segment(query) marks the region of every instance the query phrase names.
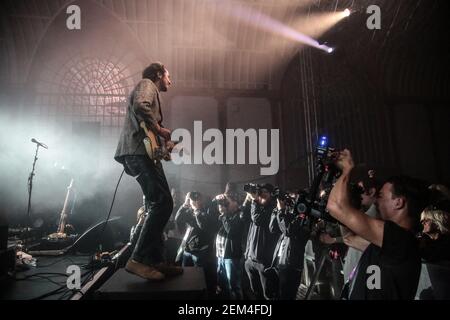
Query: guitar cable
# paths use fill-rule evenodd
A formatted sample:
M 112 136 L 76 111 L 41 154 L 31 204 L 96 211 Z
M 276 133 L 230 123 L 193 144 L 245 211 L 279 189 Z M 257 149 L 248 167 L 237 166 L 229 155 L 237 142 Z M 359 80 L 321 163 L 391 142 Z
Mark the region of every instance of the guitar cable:
M 98 246 L 100 247 L 103 236 L 112 211 L 115 200 L 119 185 L 122 179 L 123 175 L 125 171 L 125 167 L 124 167 L 121 173 L 117 182 L 111 203 L 111 205 L 104 224 L 101 232 L 99 237 Z M 131 156 L 135 156 L 137 154 L 136 153 L 141 145 L 144 144 L 144 140 L 143 138 L 137 146 L 135 150 Z
M 119 185 L 125 172 L 125 166 L 122 170 L 122 171 L 117 182 L 111 203 L 110 208 L 108 213 L 104 224 L 101 232 L 99 236 L 98 246 L 100 247 L 103 239 L 102 239 L 108 222 L 112 211 L 115 200 Z M 143 140 L 140 141 L 142 142 L 140 142 L 131 156 L 134 156 L 139 148 L 143 143 Z

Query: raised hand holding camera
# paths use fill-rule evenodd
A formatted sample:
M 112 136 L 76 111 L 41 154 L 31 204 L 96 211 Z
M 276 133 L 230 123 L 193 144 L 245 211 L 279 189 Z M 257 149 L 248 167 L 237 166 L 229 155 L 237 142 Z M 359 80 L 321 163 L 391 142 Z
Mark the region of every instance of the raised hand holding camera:
M 244 190 L 247 194 L 247 196 L 245 200 L 247 203 L 247 201 L 251 202 L 253 200 L 257 200 L 258 196 L 260 192 L 261 186 L 257 184 L 253 183 L 249 183 L 244 185 Z
M 286 206 L 285 202 L 281 200 L 278 197 L 277 200 L 277 208 L 278 210 L 282 210 L 286 208 Z
M 348 149 L 344 149 L 343 151 L 339 152 L 339 155 L 337 159 L 336 164 L 337 165 L 339 169 L 341 169 L 343 173 L 348 173 L 354 168 L 354 164 L 351 153 Z
M 186 195 L 184 204 L 182 205 L 185 207 L 190 207 L 190 194 L 189 191 Z
M 199 202 L 197 201 L 195 201 L 191 200 L 190 203 L 191 207 L 194 211 L 194 215 L 196 215 L 196 211 L 200 208 Z
M 244 203 L 249 203 L 256 199 L 257 195 L 251 194 L 252 193 L 247 193 L 247 195 L 244 201 Z
M 202 196 L 199 192 L 195 191 L 192 191 L 188 193 L 189 202 L 189 206 L 191 207 L 194 212 L 194 216 L 195 215 L 199 212 L 196 213 L 197 210 L 198 212 L 198 209 L 201 209 L 203 205 L 202 202 Z

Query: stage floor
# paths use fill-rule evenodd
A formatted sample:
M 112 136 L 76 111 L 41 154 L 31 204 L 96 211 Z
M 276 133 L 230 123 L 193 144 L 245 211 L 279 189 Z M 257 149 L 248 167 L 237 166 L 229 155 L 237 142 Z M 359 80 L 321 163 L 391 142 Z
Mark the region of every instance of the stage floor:
M 163 281 L 153 282 L 143 279 L 135 275 L 129 273 L 122 269 L 117 270 L 98 290 L 94 296 L 95 299 L 134 300 L 187 300 L 206 299 L 206 286 L 203 268 L 193 267 L 183 267 L 184 271 L 182 275 L 169 277 Z
M 65 256 L 53 257 L 44 256 L 40 257 L 35 257 L 37 260 L 36 267 L 30 267 L 30 269 L 22 271 L 16 271 L 15 277 L 6 277 L 0 280 L 0 300 L 31 300 L 35 299 L 58 300 L 67 300 L 72 296 L 73 292 L 67 288 L 66 280 L 69 275 L 65 272 L 70 265 L 76 265 L 80 267 L 81 271 L 81 285 L 95 273 L 97 269 L 87 268 L 92 256 L 66 255 Z

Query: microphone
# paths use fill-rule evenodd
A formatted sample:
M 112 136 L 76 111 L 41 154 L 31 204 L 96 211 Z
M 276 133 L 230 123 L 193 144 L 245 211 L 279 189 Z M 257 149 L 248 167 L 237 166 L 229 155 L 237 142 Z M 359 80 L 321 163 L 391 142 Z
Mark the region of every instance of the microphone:
M 48 146 L 40 142 L 33 138 L 32 137 L 31 142 L 35 143 L 40 146 L 46 149 L 48 149 Z

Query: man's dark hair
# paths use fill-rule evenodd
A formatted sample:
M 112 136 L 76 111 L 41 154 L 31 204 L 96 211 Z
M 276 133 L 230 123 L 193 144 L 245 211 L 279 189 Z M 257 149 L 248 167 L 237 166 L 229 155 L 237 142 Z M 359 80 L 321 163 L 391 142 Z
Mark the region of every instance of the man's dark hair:
M 350 198 L 350 202 L 351 206 L 359 210 L 361 209 L 362 198 L 361 197 L 363 190 L 358 184 L 353 184 L 352 182 L 349 186 Z
M 368 174 L 364 176 L 361 180 L 362 183 L 364 188 L 364 191 L 367 195 L 369 193 L 370 189 L 374 188 L 376 192 L 377 195 L 383 185 L 380 180 L 377 179 L 373 170 L 370 170 Z M 373 174 L 371 174 L 369 173 L 373 172 Z
M 166 72 L 166 68 L 165 67 L 162 63 L 159 62 L 155 62 L 151 64 L 143 71 L 142 76 L 142 78 L 150 79 L 151 81 L 155 82 Z
M 421 180 L 402 175 L 400 176 L 394 176 L 385 181 L 392 184 L 392 192 L 395 197 L 404 197 L 408 205 L 408 214 L 413 222 L 414 228 L 418 228 L 420 225 L 420 215 L 424 208 L 428 205 L 429 199 L 429 191 L 425 182 Z
M 261 189 L 265 189 L 266 190 L 270 193 L 272 193 L 274 191 L 274 187 L 273 185 L 269 183 L 264 183 L 266 184 L 261 185 Z
M 188 196 L 190 200 L 195 201 L 201 200 L 202 198 L 202 194 L 200 192 L 196 191 L 191 191 Z

